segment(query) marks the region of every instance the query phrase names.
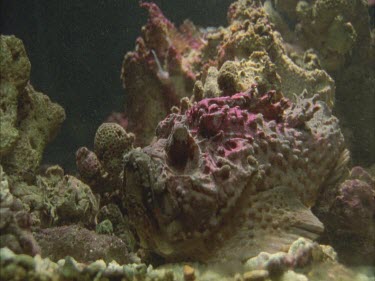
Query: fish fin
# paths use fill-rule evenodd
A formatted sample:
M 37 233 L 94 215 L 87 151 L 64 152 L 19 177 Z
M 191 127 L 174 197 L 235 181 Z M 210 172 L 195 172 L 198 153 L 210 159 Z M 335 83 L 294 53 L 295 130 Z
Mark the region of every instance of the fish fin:
M 307 238 L 313 240 L 319 237 L 324 229 L 323 224 L 313 214 L 310 209 L 303 204 L 293 190 L 285 186 L 280 186 L 251 196 L 251 200 L 242 200 L 241 206 L 237 206 L 243 210 L 239 217 L 232 217 L 232 221 L 228 221 L 227 226 L 222 230 L 220 235 L 225 238 L 215 255 L 214 260 L 225 260 L 240 259 L 243 261 L 257 255 L 262 251 L 272 253 L 280 251 L 287 251 L 292 243 L 300 237 Z M 224 236 L 228 231 L 230 226 L 232 235 Z

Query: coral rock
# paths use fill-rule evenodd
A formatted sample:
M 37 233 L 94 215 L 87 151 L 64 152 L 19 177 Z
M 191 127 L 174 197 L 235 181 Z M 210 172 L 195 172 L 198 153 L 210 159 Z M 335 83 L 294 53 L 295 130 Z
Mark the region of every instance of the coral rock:
M 228 12 L 228 18 L 230 25 L 227 29 L 221 31 L 222 35 L 222 39 L 218 46 L 218 56 L 217 54 L 218 65 L 222 67 L 229 61 L 235 65 L 237 69 L 237 80 L 240 82 L 238 87 L 242 87 L 239 91 L 245 91 L 254 81 L 258 84 L 262 92 L 268 91 L 272 89 L 282 92 L 289 97 L 293 94 L 300 93 L 305 89 L 311 94 L 318 94 L 320 99 L 325 101 L 329 106 L 333 105 L 335 87 L 332 79 L 325 71 L 318 69 L 309 70 L 301 68 L 288 57 L 284 46 L 284 42 L 280 35 L 275 29 L 263 7 L 258 1 L 239 0 L 230 5 Z M 299 83 L 295 81 L 303 81 L 303 83 Z
M 269 15 L 270 19 L 287 43 L 283 44 L 289 56 L 300 66 L 305 69 L 324 69 L 335 81 L 336 92 L 335 97 L 336 102 L 335 113 L 340 120 L 343 132 L 351 153 L 352 161 L 357 165 L 369 166 L 375 162 L 375 132 L 374 128 L 375 112 L 374 108 L 375 96 L 370 89 L 375 88 L 375 56 L 374 31 L 369 20 L 367 1 L 351 0 L 324 0 L 304 1 L 286 0 L 282 1 L 268 0 L 265 4 L 265 9 Z
M 0 74 L 0 79 L 3 84 L 5 81 L 14 83 L 14 84 L 17 89 L 21 89 L 25 87 L 29 79 L 30 75 L 31 65 L 29 61 L 22 41 L 14 36 L 3 36 L 2 34 L 0 42 L 1 46 L 0 59 L 0 65 L 1 69 Z
M 0 247 L 7 247 L 16 253 L 34 255 L 40 253 L 40 249 L 31 232 L 30 225 L 31 227 L 30 214 L 22 208 L 22 205 L 18 202 L 19 200 L 10 193 L 8 178 L 0 164 L 0 241 Z
M 201 32 L 191 22 L 185 21 L 178 30 L 162 13 L 155 3 L 144 3 L 140 5 L 149 11 L 149 19 L 147 23 L 142 29 L 142 36 L 137 39 L 135 51 L 127 53 L 124 58 L 121 77 L 127 94 L 126 112 L 129 122 L 127 127 L 137 135 L 137 145 L 146 145 L 153 136 L 153 131 L 158 122 L 167 114 L 172 106 L 177 104 L 182 97 L 189 96 L 194 84 L 196 77 L 194 65 L 200 63 L 200 50 L 204 44 Z
M 136 145 L 145 146 L 152 140 L 157 123 L 167 115 L 172 106 L 176 106 L 181 98 L 190 96 L 194 90 L 194 101 L 198 101 L 204 98 L 208 98 L 234 94 L 248 89 L 252 84 L 256 83 L 261 93 L 274 89 L 278 93 L 282 92 L 289 97 L 296 93 L 300 93 L 305 89 L 311 94 L 316 94 L 332 108 L 335 88 L 333 79 L 323 70 L 313 67 L 306 69 L 299 66 L 289 58 L 282 39 L 271 22 L 259 1 L 250 1 L 240 0 L 231 5 L 228 12 L 229 27 L 223 28 L 217 28 L 197 29 L 193 24 L 186 22 L 178 29 L 162 15 L 161 11 L 155 4 L 145 3 L 141 5 L 148 9 L 150 16 L 148 21 L 142 30 L 142 36 L 137 39 L 135 51 L 127 53 L 124 59 L 121 76 L 125 87 L 127 96 L 126 113 L 129 129 L 137 135 Z
M 85 147 L 82 147 L 77 150 L 76 155 L 76 163 L 78 171 L 82 178 L 88 181 L 89 182 L 94 178 L 98 176 L 101 172 L 102 166 L 96 154 Z
M 127 133 L 123 127 L 115 123 L 103 123 L 97 130 L 94 142 L 94 152 L 85 147 L 79 148 L 76 153 L 76 164 L 80 175 L 84 181 L 88 184 L 97 192 L 101 193 L 109 191 L 122 184 L 122 163 L 123 155 L 133 148 L 133 143 L 135 139 L 135 135 L 132 133 Z
M 98 201 L 92 192 L 89 186 L 88 186 L 73 176 L 66 175 L 57 184 L 52 191 L 50 191 L 46 199 L 50 207 L 50 215 L 54 223 L 62 224 L 67 222 L 72 223 L 77 222 L 81 222 L 89 225 L 94 223 L 99 207 Z
M 134 134 L 128 133 L 119 125 L 115 123 L 102 123 L 97 130 L 95 136 L 94 145 L 94 149 L 95 153 L 102 163 L 104 168 L 111 173 L 121 172 L 117 170 L 121 165 L 122 157 L 124 153 L 131 149 L 135 138 Z
M 366 264 L 373 265 L 375 261 L 375 248 L 368 245 L 375 245 L 375 179 L 372 177 L 360 167 L 354 167 L 351 171 L 349 178 L 340 184 L 331 199 L 326 202 L 322 202 L 320 208 L 317 209 L 317 214 L 327 227 L 323 239 L 328 240 L 338 253 L 340 261 L 351 264 Z M 323 198 L 331 198 L 323 194 Z
M 55 261 L 70 256 L 80 262 L 92 262 L 98 259 L 103 259 L 107 262 L 114 260 L 121 263 L 127 263 L 131 261 L 130 256 L 127 251 L 127 247 L 123 241 L 115 236 L 97 234 L 82 227 L 75 225 L 71 225 L 65 226 L 45 229 L 35 234 L 37 240 L 41 246 L 42 250 L 42 255 Z
M 350 57 L 355 47 L 361 45 L 367 45 L 369 42 L 369 23 L 366 15 L 367 9 L 365 2 L 361 1 L 333 0 L 297 1 L 272 1 L 273 6 L 278 12 L 270 11 L 271 17 L 278 27 L 284 26 L 281 21 L 289 22 L 295 34 L 281 27 L 282 34 L 287 35 L 289 40 L 293 40 L 305 48 L 313 48 L 319 51 L 319 58 L 322 64 L 323 68 L 329 71 L 336 71 L 341 68 Z M 274 16 L 279 12 L 279 20 Z M 272 7 L 270 4 L 269 8 L 271 11 Z
M 0 75 L 0 120 L 1 124 L 0 137 L 0 150 L 1 162 L 5 170 L 10 174 L 17 174 L 24 175 L 28 173 L 34 173 L 40 164 L 45 147 L 56 135 L 65 117 L 65 113 L 62 107 L 55 103 L 51 102 L 47 96 L 35 90 L 28 82 L 30 75 L 30 64 L 21 41 L 13 36 L 0 36 L 0 58 L 1 64 Z

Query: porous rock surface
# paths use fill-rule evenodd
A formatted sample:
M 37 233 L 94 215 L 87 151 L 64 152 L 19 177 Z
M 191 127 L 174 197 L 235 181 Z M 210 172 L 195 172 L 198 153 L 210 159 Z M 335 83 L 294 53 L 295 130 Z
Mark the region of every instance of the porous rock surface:
M 53 227 L 42 230 L 35 234 L 36 239 L 40 245 L 42 250 L 41 254 L 45 257 L 48 257 L 52 260 L 57 261 L 68 256 L 72 257 L 79 262 L 83 262 L 87 263 L 102 259 L 107 262 L 115 260 L 119 263 L 125 264 L 130 262 L 131 258 L 127 250 L 126 244 L 122 240 L 115 236 L 100 234 L 94 232 L 77 225 L 72 224 L 59 227 Z
M 0 35 L 0 96 L 1 100 L 0 105 L 0 120 L 1 124 L 0 137 L 0 161 L 5 171 L 9 174 L 17 174 L 24 175 L 28 173 L 34 173 L 40 164 L 45 147 L 55 136 L 65 118 L 65 112 L 63 108 L 57 104 L 52 102 L 47 96 L 39 92 L 35 91 L 29 82 L 31 66 L 21 40 L 13 36 L 6 36 Z
M 114 189 L 122 184 L 122 163 L 123 155 L 131 149 L 133 148 L 133 144 L 135 137 L 133 133 L 127 133 L 123 127 L 116 123 L 111 122 L 107 122 L 100 125 L 95 135 L 94 144 L 94 151 L 89 150 L 87 147 L 82 147 L 77 150 L 76 155 L 76 163 L 78 171 L 83 181 L 90 185 L 93 190 L 98 193 L 102 193 L 110 191 Z
M 320 99 L 325 101 L 329 106 L 333 105 L 335 88 L 333 79 L 323 70 L 313 67 L 309 69 L 302 68 L 289 58 L 283 44 L 283 40 L 269 19 L 260 1 L 239 0 L 231 4 L 228 10 L 228 26 L 224 28 L 215 28 L 199 29 L 190 22 L 186 22 L 177 29 L 169 20 L 164 17 L 159 8 L 155 4 L 143 3 L 142 6 L 148 9 L 150 17 L 147 23 L 142 29 L 142 36 L 137 39 L 135 51 L 127 53 L 124 58 L 121 75 L 126 92 L 126 106 L 127 128 L 137 135 L 136 145 L 145 146 L 151 141 L 154 135 L 154 129 L 161 120 L 168 114 L 171 107 L 178 105 L 180 99 L 186 97 L 190 98 L 191 92 L 195 93 L 192 98 L 197 102 L 203 98 L 230 95 L 247 90 L 252 84 L 256 83 L 263 93 L 272 89 L 289 97 L 295 94 L 299 94 L 305 89 L 311 94 L 318 94 Z
M 311 48 L 317 51 L 322 68 L 330 72 L 336 71 L 343 67 L 345 63 L 351 60 L 352 53 L 356 47 L 360 46 L 365 49 L 369 46 L 370 34 L 367 6 L 365 1 L 356 0 L 352 1 L 344 0 L 324 0 L 302 1 L 289 0 L 283 1 L 267 0 L 266 9 L 272 20 L 276 24 L 276 28 L 280 30 L 286 41 L 300 45 L 305 50 Z
M 267 0 L 264 5 L 265 9 L 276 28 L 281 34 L 284 40 L 284 45 L 289 57 L 303 68 L 308 69 L 315 64 L 316 68 L 325 70 L 334 79 L 336 88 L 335 100 L 335 115 L 340 119 L 342 130 L 351 152 L 351 157 L 354 165 L 371 166 L 375 161 L 375 135 L 374 126 L 375 112 L 374 108 L 375 98 L 373 91 L 369 90 L 375 88 L 375 58 L 374 29 L 369 20 L 368 14 L 369 10 L 367 1 L 355 0 L 316 0 L 310 1 L 288 0 L 283 1 Z
M 319 201 L 315 209 L 315 213 L 323 222 L 326 227 L 324 234 L 321 238 L 322 243 L 328 243 L 334 247 L 339 256 L 339 260 L 344 263 L 354 265 L 371 265 L 375 264 L 375 247 L 369 245 L 375 245 L 375 179 L 361 167 L 353 167 L 348 178 L 335 188 L 330 191 L 323 192 L 320 196 Z
M 121 265 L 115 261 L 107 262 L 102 259 L 89 263 L 81 263 L 69 256 L 56 262 L 38 255 L 34 257 L 16 254 L 7 248 L 0 248 L 0 278 L 5 281 L 22 280 L 32 280 L 39 281 L 52 280 L 56 281 L 79 280 L 115 281 L 119 280 L 160 281 L 170 281 L 179 280 L 190 281 L 194 280 L 207 281 L 232 281 L 237 280 L 242 281 L 334 281 L 338 280 L 343 281 L 373 281 L 373 268 L 361 268 L 352 270 L 343 266 L 337 262 L 335 253 L 331 247 L 317 244 L 303 239 L 298 239 L 290 246 L 288 253 L 280 252 L 273 254 L 263 252 L 235 269 L 227 265 L 220 267 L 208 264 L 192 263 L 176 263 L 166 264 L 155 268 L 151 265 L 147 265 L 143 263 L 132 263 Z
M 201 64 L 200 50 L 204 45 L 201 32 L 191 22 L 185 21 L 178 29 L 166 18 L 155 3 L 140 3 L 141 7 L 147 9 L 149 16 L 148 22 L 142 29 L 142 34 L 136 41 L 135 50 L 126 54 L 123 63 L 121 77 L 127 93 L 125 111 L 128 118 L 128 128 L 137 135 L 137 145 L 145 145 L 151 141 L 157 123 L 167 115 L 171 107 L 177 104 L 181 97 L 189 96 L 197 76 L 193 66 Z
M 0 248 L 6 247 L 19 254 L 25 253 L 33 256 L 36 254 L 40 253 L 40 248 L 33 236 L 30 229 L 31 223 L 30 214 L 23 207 L 19 199 L 13 196 L 10 191 L 8 178 L 0 164 Z
M 293 62 L 287 54 L 283 39 L 275 28 L 262 5 L 258 1 L 240 0 L 231 4 L 228 10 L 228 16 L 229 26 L 220 32 L 221 40 L 217 47 L 217 58 L 218 66 L 221 72 L 225 64 L 229 61 L 234 65 L 236 70 L 233 74 L 236 78 L 239 91 L 246 91 L 253 83 L 257 83 L 261 88 L 262 92 L 273 90 L 280 91 L 289 98 L 294 94 L 299 94 L 305 89 L 311 94 L 318 94 L 320 99 L 326 102 L 329 106 L 333 106 L 335 89 L 333 80 L 325 71 L 315 68 L 309 70 L 302 68 Z M 238 92 L 234 90 L 231 94 Z
M 123 196 L 126 208 L 143 246 L 169 259 L 220 260 L 243 260 L 257 254 L 262 250 L 273 252 L 280 250 L 300 236 L 315 239 L 323 230 L 323 225 L 310 211 L 320 190 L 328 183 L 334 182 L 344 174 L 348 156 L 338 122 L 324 102 L 318 101 L 318 97 L 306 98 L 305 92 L 293 102 L 271 91 L 260 95 L 254 87 L 247 92 L 227 97 L 204 99 L 182 114 L 171 114 L 159 124 L 156 130 L 157 141 L 142 149 L 138 148 L 130 151 L 125 157 Z

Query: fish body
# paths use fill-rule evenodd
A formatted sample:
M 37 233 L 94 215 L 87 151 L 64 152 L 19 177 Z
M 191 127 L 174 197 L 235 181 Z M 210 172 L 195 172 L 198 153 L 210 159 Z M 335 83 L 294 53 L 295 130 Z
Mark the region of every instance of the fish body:
M 170 260 L 221 261 L 237 259 L 242 261 L 263 251 L 274 252 L 282 250 L 299 236 L 316 239 L 323 230 L 323 225 L 310 211 L 321 189 L 330 185 L 342 175 L 348 159 L 348 155 L 337 119 L 324 102 L 318 101 L 318 97 L 306 98 L 304 93 L 293 102 L 272 91 L 261 95 L 253 89 L 246 93 L 239 93 L 232 96 L 203 99 L 181 114 L 171 114 L 159 124 L 156 130 L 156 141 L 143 149 L 137 148 L 125 155 L 123 196 L 130 218 L 144 247 Z

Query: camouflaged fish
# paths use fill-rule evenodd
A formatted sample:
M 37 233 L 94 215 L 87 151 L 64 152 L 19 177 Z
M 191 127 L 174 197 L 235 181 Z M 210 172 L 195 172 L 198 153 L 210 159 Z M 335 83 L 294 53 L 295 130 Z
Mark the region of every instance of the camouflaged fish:
M 182 114 L 171 114 L 159 124 L 156 130 L 156 141 L 144 148 L 131 150 L 124 158 L 124 180 L 123 195 L 130 218 L 144 247 L 170 260 L 223 261 L 231 259 L 244 260 L 257 254 L 261 251 L 274 252 L 282 250 L 300 236 L 315 240 L 323 230 L 323 225 L 310 211 L 321 189 L 330 185 L 343 174 L 349 156 L 337 121 L 325 103 L 318 101 L 318 97 L 306 98 L 304 93 L 293 102 L 271 91 L 261 96 L 253 89 L 248 92 L 226 97 L 210 98 L 198 102 Z

